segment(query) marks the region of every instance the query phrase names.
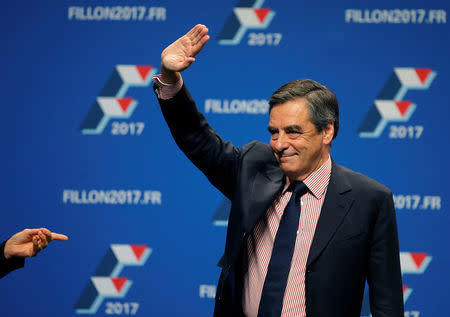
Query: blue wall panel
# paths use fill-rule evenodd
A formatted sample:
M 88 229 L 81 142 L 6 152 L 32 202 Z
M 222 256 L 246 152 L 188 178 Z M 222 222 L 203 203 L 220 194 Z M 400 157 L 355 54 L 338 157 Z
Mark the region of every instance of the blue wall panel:
M 66 243 L 55 242 L 37 257 L 26 261 L 26 267 L 2 279 L 0 283 L 2 316 L 80 316 L 81 312 L 98 315 L 175 316 L 212 316 L 215 286 L 219 273 L 216 264 L 223 252 L 226 230 L 227 201 L 177 149 L 164 122 L 149 81 L 152 74 L 159 72 L 161 50 L 197 23 L 209 26 L 211 38 L 193 66 L 182 75 L 199 107 L 214 128 L 226 139 L 239 147 L 255 139 L 269 142 L 267 101 L 274 90 L 289 80 L 309 77 L 328 86 L 337 94 L 341 109 L 341 129 L 330 153 L 335 161 L 384 183 L 394 192 L 400 237 L 406 316 L 444 316 L 447 310 L 450 257 L 447 244 L 450 240 L 447 179 L 450 173 L 446 159 L 449 154 L 450 134 L 446 126 L 450 113 L 448 90 L 450 82 L 448 2 L 444 1 L 307 1 L 210 1 L 80 0 L 40 1 L 19 0 L 3 4 L 0 12 L 2 109 L 3 119 L 0 136 L 2 145 L 0 195 L 3 213 L 0 237 L 2 241 L 26 227 L 46 227 L 71 237 Z M 109 118 L 102 129 L 86 135 L 81 128 L 87 117 L 96 124 L 103 115 Z M 233 15 L 238 4 L 259 14 L 260 18 L 239 20 Z M 375 106 L 381 101 L 390 101 L 390 110 L 400 109 L 400 117 L 381 115 Z M 119 95 L 115 94 L 122 82 L 131 82 Z M 383 118 L 376 133 L 360 134 L 377 126 Z M 99 107 L 102 102 L 110 106 L 108 114 Z M 362 315 L 368 315 L 368 304 L 365 300 Z M 130 98 L 134 100 L 103 99 L 97 97 Z

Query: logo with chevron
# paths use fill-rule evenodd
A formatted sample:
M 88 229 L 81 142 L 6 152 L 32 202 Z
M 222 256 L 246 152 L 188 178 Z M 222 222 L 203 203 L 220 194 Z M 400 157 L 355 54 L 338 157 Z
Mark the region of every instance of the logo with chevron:
M 239 44 L 242 38 L 248 29 L 266 29 L 269 25 L 275 15 L 275 12 L 268 8 L 261 8 L 265 0 L 240 0 L 234 8 L 231 14 L 228 18 L 223 28 L 217 38 L 220 45 L 235 45 Z
M 127 119 L 132 115 L 138 103 L 134 98 L 125 96 L 129 87 L 146 87 L 150 85 L 151 79 L 156 72 L 154 67 L 146 65 L 117 65 L 104 86 L 96 100 L 93 104 L 80 127 L 82 134 L 98 135 L 102 133 L 110 118 L 123 119 Z
M 402 275 L 405 274 L 423 274 L 429 265 L 432 259 L 432 256 L 430 256 L 426 253 L 400 252 L 400 259 Z M 404 303 L 407 300 L 413 291 L 413 289 L 406 285 L 403 285 Z
M 409 90 L 427 90 L 436 76 L 436 72 L 429 68 L 394 68 L 393 72 L 377 97 L 369 111 L 358 129 L 359 136 L 363 138 L 378 138 L 381 134 L 386 126 L 390 122 L 407 122 L 415 111 L 417 105 L 408 100 L 403 100 L 403 98 Z
M 106 254 L 94 274 L 90 279 L 87 284 L 74 307 L 76 314 L 95 314 L 105 298 L 123 298 L 131 287 L 133 282 L 126 277 L 120 276 L 123 269 L 127 266 L 143 266 L 153 250 L 145 245 L 115 244 L 111 244 Z

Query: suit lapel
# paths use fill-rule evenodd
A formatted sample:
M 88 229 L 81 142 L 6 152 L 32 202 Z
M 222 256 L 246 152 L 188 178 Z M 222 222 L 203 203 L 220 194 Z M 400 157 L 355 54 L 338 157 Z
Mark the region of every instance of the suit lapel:
M 263 214 L 273 202 L 276 197 L 282 190 L 285 182 L 285 178 L 283 173 L 277 165 L 270 165 L 268 169 L 260 171 L 256 174 L 252 187 L 251 195 L 249 201 L 252 202 L 249 206 L 249 212 L 243 214 L 248 218 L 244 220 L 244 229 L 246 233 L 252 231 L 257 222 Z
M 325 199 L 319 218 L 309 253 L 307 263 L 307 267 L 319 256 L 334 234 L 348 212 L 354 200 L 352 193 L 352 189 L 343 172 L 341 167 L 337 165 L 333 162 L 330 180 Z

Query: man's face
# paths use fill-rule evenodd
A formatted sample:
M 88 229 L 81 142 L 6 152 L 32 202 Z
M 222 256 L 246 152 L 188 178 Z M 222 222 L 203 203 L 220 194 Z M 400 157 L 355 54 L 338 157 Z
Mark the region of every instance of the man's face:
M 270 118 L 268 130 L 271 134 L 270 145 L 279 163 L 281 169 L 290 180 L 303 180 L 319 167 L 327 160 L 334 129 L 332 122 L 320 132 L 317 131 L 313 123 L 311 122 L 305 98 L 299 98 L 279 105 L 275 105 L 270 112 Z

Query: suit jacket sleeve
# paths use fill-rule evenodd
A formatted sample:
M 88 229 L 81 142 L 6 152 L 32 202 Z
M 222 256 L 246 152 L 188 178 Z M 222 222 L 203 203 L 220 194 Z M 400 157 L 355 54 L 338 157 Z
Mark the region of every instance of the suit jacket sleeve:
M 180 91 L 172 98 L 168 100 L 158 99 L 164 117 L 175 141 L 179 147 L 194 164 L 205 174 L 212 184 L 231 200 L 233 196 L 236 185 L 236 179 L 239 171 L 241 155 L 251 146 L 245 146 L 242 150 L 236 147 L 230 142 L 224 142 L 221 137 L 217 134 L 208 123 L 203 115 L 197 109 L 194 101 L 184 85 Z
M 0 245 L 0 278 L 1 278 L 10 272 L 16 269 L 20 268 L 24 266 L 24 258 L 15 258 L 15 257 L 8 259 L 5 258 L 4 253 L 4 249 L 6 242 L 6 241 L 1 244 Z
M 403 298 L 401 274 L 399 255 L 399 246 L 395 211 L 392 194 L 389 192 L 387 196 L 380 202 L 379 213 L 374 225 L 373 236 L 371 244 L 369 266 L 368 278 L 370 302 L 372 316 L 379 317 L 403 316 Z

